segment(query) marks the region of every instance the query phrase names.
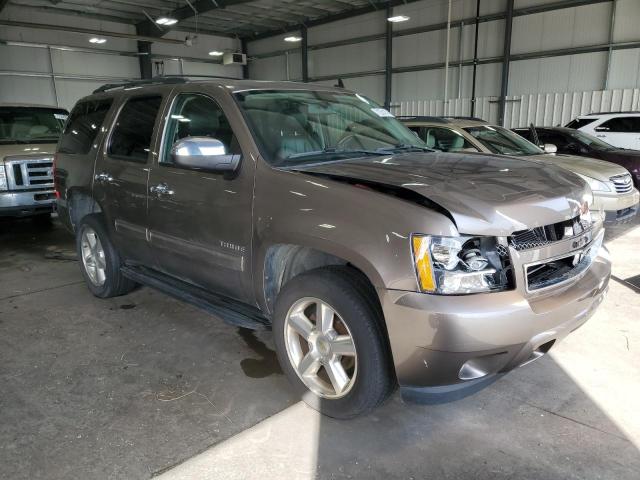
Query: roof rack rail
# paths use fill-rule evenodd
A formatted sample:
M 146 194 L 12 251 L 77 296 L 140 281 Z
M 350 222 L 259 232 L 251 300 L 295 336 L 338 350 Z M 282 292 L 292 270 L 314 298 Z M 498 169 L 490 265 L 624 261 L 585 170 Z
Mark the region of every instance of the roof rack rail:
M 187 83 L 192 78 L 218 79 L 239 80 L 238 78 L 232 77 L 213 75 L 165 75 L 161 76 L 157 76 L 150 79 L 134 80 L 126 81 L 115 83 L 106 84 L 93 91 L 94 94 L 116 89 L 123 89 L 140 86 L 151 85 L 174 84 Z
M 133 87 L 148 85 L 175 84 L 185 83 L 189 80 L 183 77 L 153 77 L 155 78 L 147 79 L 126 81 L 115 83 L 111 83 L 103 85 L 93 91 L 93 94 L 121 88 L 122 89 Z

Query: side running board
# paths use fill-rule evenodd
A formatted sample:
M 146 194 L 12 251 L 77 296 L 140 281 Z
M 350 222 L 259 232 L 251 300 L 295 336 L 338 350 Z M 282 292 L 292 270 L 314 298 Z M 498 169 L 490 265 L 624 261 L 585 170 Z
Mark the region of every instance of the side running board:
M 204 310 L 220 318 L 227 323 L 231 325 L 254 330 L 263 330 L 270 329 L 271 322 L 259 309 L 230 298 L 211 293 L 182 281 L 144 267 L 127 265 L 121 267 L 121 271 L 124 276 L 134 281 L 156 289 L 175 298 L 191 304 Z

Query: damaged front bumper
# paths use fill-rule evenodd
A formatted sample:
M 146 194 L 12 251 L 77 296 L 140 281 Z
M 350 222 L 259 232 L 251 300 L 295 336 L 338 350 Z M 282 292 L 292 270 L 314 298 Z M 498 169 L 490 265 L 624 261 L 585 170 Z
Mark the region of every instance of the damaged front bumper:
M 608 252 L 601 244 L 604 230 L 593 233 L 593 240 L 576 253 L 594 247 L 591 264 L 576 275 L 548 288 L 532 291 L 527 287 L 526 268 L 533 263 L 555 258 L 562 253 L 572 253 L 571 248 L 562 242 L 531 251 L 511 251 L 516 277 L 516 288 L 510 291 L 469 295 L 432 295 L 415 292 L 384 290 L 379 292 L 386 321 L 396 373 L 404 398 L 430 402 L 455 398 L 471 393 L 501 374 L 528 363 L 546 354 L 552 346 L 587 321 L 603 300 L 608 287 L 611 268 Z

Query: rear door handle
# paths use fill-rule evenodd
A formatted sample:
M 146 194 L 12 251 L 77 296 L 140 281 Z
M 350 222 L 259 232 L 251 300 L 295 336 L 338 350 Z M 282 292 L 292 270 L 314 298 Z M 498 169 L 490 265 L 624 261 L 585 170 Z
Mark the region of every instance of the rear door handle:
M 155 194 L 159 197 L 163 195 L 173 195 L 174 193 L 166 183 L 158 183 L 160 184 L 150 187 L 150 192 Z
M 101 173 L 96 174 L 94 178 L 96 182 L 102 182 L 109 183 L 113 182 L 113 178 L 109 173 L 105 172 L 101 172 Z

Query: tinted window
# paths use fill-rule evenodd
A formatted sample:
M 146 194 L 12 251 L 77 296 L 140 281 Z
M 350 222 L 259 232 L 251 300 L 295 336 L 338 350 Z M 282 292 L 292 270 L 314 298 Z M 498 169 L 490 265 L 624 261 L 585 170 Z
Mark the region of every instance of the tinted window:
M 424 141 L 427 147 L 446 152 L 451 152 L 462 151 L 466 149 L 470 149 L 473 151 L 479 151 L 469 141 L 465 139 L 463 135 L 451 129 L 436 127 L 421 127 L 419 133 L 420 138 Z
M 522 137 L 530 141 L 533 141 L 530 129 L 513 129 L 513 131 Z M 537 134 L 540 134 L 539 130 Z
M 146 162 L 149 153 L 156 117 L 159 110 L 162 98 L 158 97 L 140 97 L 129 99 L 121 111 L 114 128 L 108 152 L 112 156 L 135 161 Z
M 537 131 L 540 144 L 553 144 L 560 150 L 564 149 L 567 145 L 567 140 L 565 136 L 555 132 L 543 131 Z
M 178 96 L 172 110 L 168 121 L 165 135 L 164 150 L 161 163 L 172 163 L 172 159 L 169 153 L 174 143 L 179 140 L 186 137 L 207 137 L 214 138 L 222 142 L 225 147 L 225 154 L 241 154 L 240 147 L 227 118 L 219 105 L 212 99 L 203 95 L 193 94 L 183 94 Z
M 112 99 L 102 99 L 104 100 L 87 101 L 78 103 L 74 108 L 69 116 L 59 143 L 58 151 L 62 153 L 71 154 L 87 154 L 90 150 L 95 139 L 112 104 Z
M 597 118 L 576 118 L 567 124 L 566 127 L 574 129 L 578 129 L 590 124 L 599 119 Z
M 619 118 L 614 118 L 605 122 L 601 125 L 595 128 L 598 130 L 605 131 L 627 133 L 640 133 L 640 117 L 617 117 Z

